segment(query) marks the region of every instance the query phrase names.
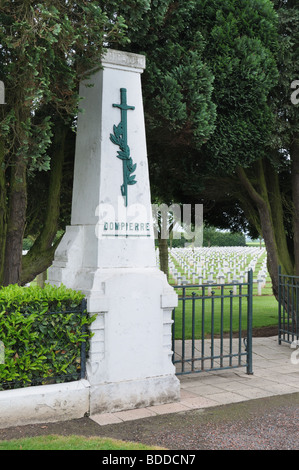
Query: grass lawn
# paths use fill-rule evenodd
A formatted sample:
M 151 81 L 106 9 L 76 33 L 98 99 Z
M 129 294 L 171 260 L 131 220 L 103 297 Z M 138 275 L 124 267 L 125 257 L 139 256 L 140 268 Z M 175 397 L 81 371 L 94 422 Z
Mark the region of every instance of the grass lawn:
M 192 339 L 192 329 L 196 338 L 200 339 L 203 333 L 202 329 L 204 321 L 204 336 L 209 336 L 212 331 L 212 316 L 214 321 L 214 335 L 220 334 L 222 330 L 224 333 L 231 330 L 238 333 L 239 329 L 245 331 L 247 327 L 247 298 L 240 299 L 236 298 L 232 300 L 228 297 L 224 299 L 217 298 L 217 291 L 215 290 L 215 297 L 212 310 L 212 300 L 209 298 L 205 299 L 203 313 L 203 302 L 199 299 L 195 300 L 194 305 L 194 312 L 192 306 L 192 299 L 185 300 L 185 320 L 183 326 L 183 321 L 182 302 L 179 301 L 179 305 L 175 310 L 175 339 L 182 339 L 182 335 L 187 339 Z M 278 305 L 277 301 L 273 295 L 253 296 L 253 328 L 278 326 Z M 204 320 L 201 320 L 204 312 Z M 183 328 L 186 333 L 183 335 Z
M 157 447 L 153 447 L 141 444 L 116 440 L 108 438 L 91 437 L 87 438 L 75 435 L 71 436 L 45 435 L 47 436 L 42 436 L 5 441 L 0 441 L 0 451 L 3 450 L 107 450 L 111 451 L 118 450 L 149 450 L 160 449 Z

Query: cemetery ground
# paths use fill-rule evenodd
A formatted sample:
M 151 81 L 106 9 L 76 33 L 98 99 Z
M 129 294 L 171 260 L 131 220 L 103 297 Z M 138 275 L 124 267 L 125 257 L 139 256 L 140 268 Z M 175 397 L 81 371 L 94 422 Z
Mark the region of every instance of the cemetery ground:
M 170 250 L 169 259 L 169 284 L 185 286 L 185 296 L 191 298 L 193 293 L 200 296 L 204 293 L 193 287 L 198 284 L 205 285 L 204 295 L 208 296 L 213 295 L 217 298 L 221 292 L 227 297 L 223 305 L 224 311 L 229 311 L 230 294 L 244 293 L 247 288 L 239 283 L 246 283 L 249 269 L 253 271 L 253 336 L 276 336 L 278 329 L 278 303 L 273 294 L 271 279 L 267 270 L 267 254 L 264 247 L 231 247 L 191 248 L 177 248 Z M 186 304 L 185 319 L 185 339 L 190 339 L 192 334 L 191 315 L 192 304 L 191 300 Z M 215 301 L 214 324 L 214 331 L 219 331 L 220 313 L 220 302 Z M 239 304 L 233 303 L 233 329 L 238 336 L 238 320 Z M 246 298 L 242 298 L 241 310 L 244 328 L 247 328 L 245 319 L 247 311 Z M 176 311 L 177 325 L 181 325 L 182 310 L 180 306 Z M 229 330 L 229 315 L 224 315 L 224 333 Z M 205 328 L 205 335 L 209 336 L 211 323 L 207 321 Z M 196 337 L 200 337 L 201 323 L 197 323 Z M 211 303 L 206 302 L 206 314 L 210 315 Z M 176 340 L 181 336 L 180 328 L 176 328 Z M 218 284 L 218 287 L 208 288 L 210 284 Z M 181 289 L 176 291 L 181 295 Z M 200 309 L 198 302 L 196 308 Z M 230 284 L 227 288 L 224 284 Z
M 298 417 L 299 393 L 293 393 L 288 395 L 275 396 L 219 406 L 151 417 L 142 419 L 103 426 L 99 426 L 89 418 L 85 418 L 64 422 L 30 425 L 0 430 L 0 450 L 103 450 L 107 451 L 134 450 L 154 450 L 159 454 L 159 449 L 178 451 L 223 450 L 298 450 L 299 434 Z M 253 458 L 258 455 L 252 454 Z M 112 455 L 122 455 L 116 453 Z

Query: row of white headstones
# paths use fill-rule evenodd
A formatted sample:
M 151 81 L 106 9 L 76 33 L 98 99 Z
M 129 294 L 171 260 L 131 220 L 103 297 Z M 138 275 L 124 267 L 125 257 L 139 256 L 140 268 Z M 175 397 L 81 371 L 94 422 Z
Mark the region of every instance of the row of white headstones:
M 268 276 L 266 248 L 256 247 L 201 247 L 199 248 L 173 248 L 169 250 L 169 273 L 175 284 L 179 285 L 224 284 L 234 284 L 234 290 L 236 291 L 237 285 L 248 281 L 248 271 L 253 270 L 253 280 L 257 285 L 257 291 L 258 295 L 262 295 L 262 290 L 266 285 L 266 281 Z

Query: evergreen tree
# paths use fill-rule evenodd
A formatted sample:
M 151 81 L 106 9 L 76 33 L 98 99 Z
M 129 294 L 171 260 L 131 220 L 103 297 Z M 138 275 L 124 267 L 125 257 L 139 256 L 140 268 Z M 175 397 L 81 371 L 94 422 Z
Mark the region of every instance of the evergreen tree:
M 145 99 L 149 138 L 149 159 L 154 191 L 165 202 L 173 201 L 203 203 L 206 219 L 213 224 L 217 221 L 225 227 L 248 224 L 255 236 L 260 235 L 265 240 L 268 256 L 268 267 L 272 280 L 274 293 L 277 294 L 278 283 L 277 274 L 279 263 L 287 274 L 299 273 L 299 193 L 298 106 L 291 101 L 291 83 L 299 78 L 298 61 L 298 7 L 296 1 L 249 0 L 242 2 L 235 0 L 196 0 L 188 2 L 172 1 L 164 20 L 165 38 L 161 28 L 152 32 L 152 39 L 148 47 L 145 41 L 132 42 L 132 50 L 146 53 L 149 62 L 145 85 Z M 178 59 L 172 63 L 169 57 L 175 57 L 184 44 L 192 43 L 192 37 L 199 46 L 198 66 L 214 76 L 213 93 L 203 93 L 207 102 L 200 105 L 196 91 L 192 87 L 194 80 L 186 75 L 182 83 L 174 79 L 181 76 L 177 68 Z M 216 114 L 205 121 L 211 124 L 205 138 L 199 134 L 201 129 L 198 106 L 203 110 L 212 110 L 216 104 Z M 190 110 L 187 115 L 195 118 L 184 120 L 184 108 L 180 107 L 180 96 L 189 96 Z M 165 62 L 166 68 L 165 75 L 172 77 L 172 86 L 160 85 L 161 70 Z M 169 49 L 167 28 L 171 31 L 175 40 Z M 163 104 L 161 115 L 157 112 L 159 102 Z M 186 17 L 186 25 L 180 27 Z M 191 46 L 185 50 L 194 52 Z M 195 132 L 197 123 L 200 128 Z M 162 76 L 163 85 L 166 79 Z
M 43 219 L 40 223 L 38 240 L 27 258 L 27 267 L 31 266 L 31 277 L 45 269 L 50 264 L 55 247 L 53 243 L 57 230 L 64 149 L 67 133 L 77 112 L 78 98 L 78 83 L 85 76 L 86 72 L 99 65 L 103 49 L 103 42 L 123 41 L 124 33 L 123 17 L 113 15 L 109 17 L 96 1 L 88 0 L 58 0 L 41 2 L 29 0 L 2 0 L 0 6 L 0 79 L 5 85 L 6 104 L 0 106 L 0 284 L 21 283 L 22 245 L 26 222 L 28 180 L 41 171 L 52 169 Z

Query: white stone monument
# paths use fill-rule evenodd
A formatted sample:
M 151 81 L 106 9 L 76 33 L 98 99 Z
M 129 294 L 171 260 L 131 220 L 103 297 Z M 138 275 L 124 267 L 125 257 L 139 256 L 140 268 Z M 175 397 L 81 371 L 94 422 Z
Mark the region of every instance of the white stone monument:
M 88 312 L 97 316 L 92 328 L 94 335 L 91 342 L 87 367 L 87 378 L 91 386 L 90 414 L 140 407 L 179 400 L 180 388 L 172 362 L 171 339 L 171 311 L 177 304 L 177 295 L 167 282 L 166 276 L 156 267 L 144 119 L 141 84 L 141 74 L 145 67 L 145 56 L 110 50 L 105 55 L 102 62 L 103 68 L 80 86 L 81 104 L 84 113 L 79 113 L 76 146 L 71 225 L 67 227 L 66 232 L 55 254 L 55 258 L 48 275 L 48 282 L 54 285 L 62 284 L 85 293 L 88 303 Z

